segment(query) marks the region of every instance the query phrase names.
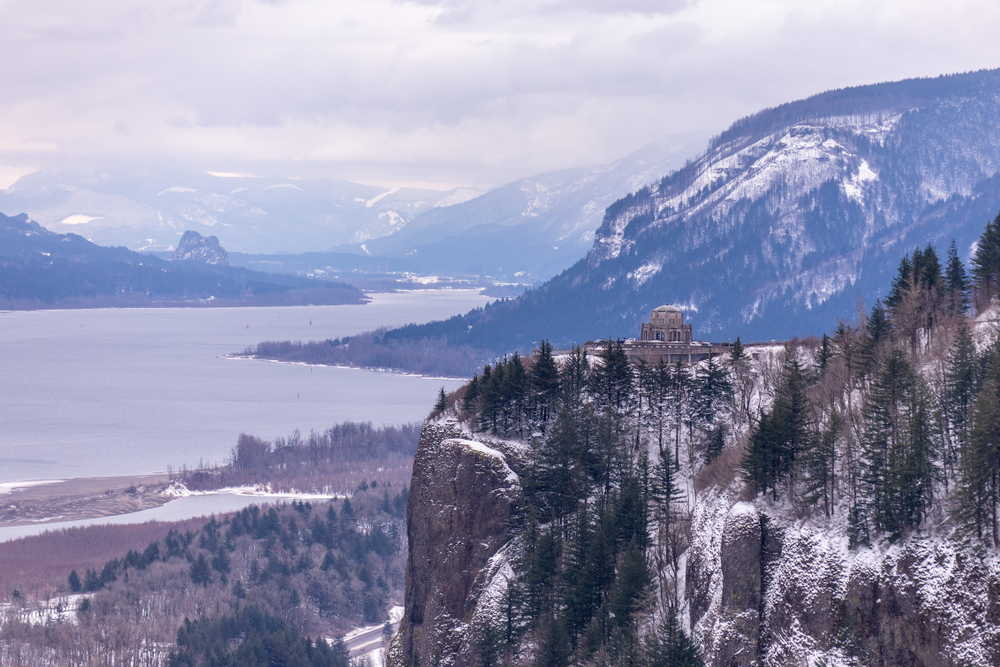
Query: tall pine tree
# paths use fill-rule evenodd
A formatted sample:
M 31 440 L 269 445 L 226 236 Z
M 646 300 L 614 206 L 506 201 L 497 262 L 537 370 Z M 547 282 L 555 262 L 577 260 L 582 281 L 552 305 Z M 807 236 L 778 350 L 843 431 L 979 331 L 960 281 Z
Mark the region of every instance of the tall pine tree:
M 952 316 L 964 315 L 970 304 L 970 296 L 971 284 L 963 263 L 959 257 L 955 240 L 953 239 L 949 247 L 945 275 L 946 309 Z
M 858 510 L 876 531 L 886 533 L 894 539 L 921 523 L 933 500 L 933 483 L 936 477 L 937 449 L 934 436 L 929 394 L 925 383 L 902 351 L 893 348 L 887 354 L 875 377 L 865 406 L 862 445 L 862 492 Z
M 986 225 L 979 239 L 970 263 L 977 293 L 977 307 L 981 310 L 987 307 L 991 298 L 995 295 L 1000 284 L 1000 212 L 997 217 Z

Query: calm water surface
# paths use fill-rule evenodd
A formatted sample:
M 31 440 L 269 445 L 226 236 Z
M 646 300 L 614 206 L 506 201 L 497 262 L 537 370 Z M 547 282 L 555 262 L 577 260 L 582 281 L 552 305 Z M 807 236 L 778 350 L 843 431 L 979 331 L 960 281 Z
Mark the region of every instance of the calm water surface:
M 461 382 L 380 372 L 227 359 L 222 356 L 266 340 L 317 340 L 348 335 L 380 326 L 444 319 L 488 302 L 474 290 L 431 290 L 378 295 L 367 305 L 254 308 L 77 310 L 0 313 L 0 481 L 140 474 L 168 468 L 224 461 L 241 431 L 267 438 L 290 435 L 295 429 L 321 431 L 345 419 L 390 424 L 424 419 L 440 387 L 455 389 Z

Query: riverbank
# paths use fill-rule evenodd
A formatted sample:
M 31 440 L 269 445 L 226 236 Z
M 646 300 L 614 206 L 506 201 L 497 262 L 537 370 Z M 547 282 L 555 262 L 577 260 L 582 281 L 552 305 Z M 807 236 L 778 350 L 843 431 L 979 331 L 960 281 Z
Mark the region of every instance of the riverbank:
M 122 477 L 102 477 L 5 483 L 0 486 L 0 527 L 44 524 L 120 515 L 158 507 L 179 497 L 177 486 L 166 473 Z

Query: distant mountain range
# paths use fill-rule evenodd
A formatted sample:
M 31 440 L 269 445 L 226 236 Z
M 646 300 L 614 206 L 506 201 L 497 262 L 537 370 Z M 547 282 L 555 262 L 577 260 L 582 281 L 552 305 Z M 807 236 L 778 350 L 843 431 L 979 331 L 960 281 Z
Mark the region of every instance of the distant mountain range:
M 608 206 L 588 256 L 552 280 L 520 297 L 451 320 L 394 332 L 397 339 L 447 335 L 450 342 L 499 351 L 527 347 L 545 337 L 561 344 L 604 336 L 636 336 L 652 308 L 668 302 L 683 308 L 701 339 L 777 339 L 828 331 L 839 318 L 852 319 L 860 296 L 868 305 L 886 290 L 903 254 L 932 242 L 942 255 L 953 237 L 965 260 L 984 226 L 1000 210 L 1000 69 L 836 90 L 763 111 L 739 121 L 711 141 L 705 155 Z
M 222 245 L 233 251 L 260 254 L 310 252 L 390 234 L 427 210 L 459 203 L 481 193 L 464 187 L 445 192 L 415 189 L 391 189 L 328 179 L 304 180 L 217 175 L 190 171 L 149 171 L 132 169 L 84 173 L 41 171 L 23 177 L 5 191 L 0 191 L 0 210 L 8 214 L 25 213 L 51 231 L 80 234 L 99 245 L 124 246 L 137 251 L 172 252 L 186 229 L 218 237 Z
M 261 272 L 204 261 L 168 261 L 119 247 L 113 248 L 98 246 L 75 234 L 56 234 L 28 219 L 27 214 L 11 217 L 0 214 L 0 308 L 105 307 L 174 305 L 282 305 L 357 303 L 363 301 L 364 293 L 346 284 Z
M 421 272 L 451 275 L 484 275 L 530 283 L 540 282 L 562 271 L 584 256 L 592 245 L 605 208 L 620 197 L 659 178 L 702 150 L 707 137 L 699 134 L 688 134 L 653 143 L 610 164 L 557 171 L 515 181 L 465 202 L 425 211 L 396 233 L 368 241 L 364 250 L 376 256 L 405 258 Z M 359 253 L 359 246 L 355 244 L 342 249 Z
M 356 265 L 427 274 L 487 276 L 526 283 L 539 282 L 559 272 L 587 254 L 608 203 L 678 167 L 704 146 L 705 135 L 685 135 L 668 142 L 656 143 L 608 165 L 559 171 L 519 180 L 484 194 L 464 187 L 445 192 L 414 189 L 397 190 L 333 180 L 298 180 L 215 175 L 197 172 L 123 170 L 89 173 L 39 172 L 23 177 L 0 195 L 0 210 L 11 215 L 24 212 L 51 231 L 80 234 L 95 243 L 163 254 L 173 252 L 186 229 L 217 237 L 230 254 L 267 255 L 337 252 L 335 266 Z M 316 264 L 317 255 L 284 263 L 261 259 L 254 268 L 285 270 L 286 265 Z M 369 262 L 345 260 L 345 254 L 375 259 Z

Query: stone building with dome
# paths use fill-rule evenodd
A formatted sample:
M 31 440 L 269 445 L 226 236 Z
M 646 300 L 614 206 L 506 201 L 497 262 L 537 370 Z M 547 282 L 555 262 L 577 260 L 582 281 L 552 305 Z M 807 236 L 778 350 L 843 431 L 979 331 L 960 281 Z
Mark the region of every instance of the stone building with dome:
M 641 323 L 640 341 L 686 343 L 692 342 L 692 324 L 684 324 L 684 315 L 682 311 L 672 305 L 663 305 L 654 309 L 651 314 L 649 323 Z

